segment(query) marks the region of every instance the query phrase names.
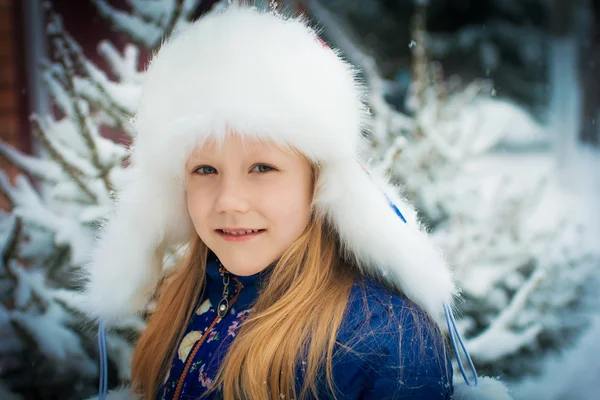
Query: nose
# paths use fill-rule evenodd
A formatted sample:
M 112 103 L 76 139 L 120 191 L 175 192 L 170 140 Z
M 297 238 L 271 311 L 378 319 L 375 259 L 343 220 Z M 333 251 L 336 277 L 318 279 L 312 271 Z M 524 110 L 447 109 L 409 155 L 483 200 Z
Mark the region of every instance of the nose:
M 248 212 L 250 208 L 250 204 L 247 191 L 244 187 L 243 183 L 238 181 L 232 177 L 228 178 L 224 177 L 221 181 L 217 188 L 215 204 L 215 211 L 218 213 L 244 213 Z

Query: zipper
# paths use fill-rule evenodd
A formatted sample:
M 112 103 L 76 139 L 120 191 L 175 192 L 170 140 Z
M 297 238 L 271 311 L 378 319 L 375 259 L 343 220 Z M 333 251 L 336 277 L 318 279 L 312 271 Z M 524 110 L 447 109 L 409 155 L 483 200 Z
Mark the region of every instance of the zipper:
M 195 344 L 187 359 L 183 370 L 181 374 L 174 394 L 171 400 L 179 399 L 181 394 L 184 382 L 196 354 L 201 346 L 204 342 L 211 331 L 223 318 L 232 305 L 235 303 L 240 293 L 244 286 L 236 277 L 231 277 L 236 283 L 238 289 L 231 300 L 228 299 L 228 288 L 230 276 L 228 272 L 221 266 L 218 271 L 222 273 L 224 286 L 223 297 L 217 307 L 217 315 L 200 339 Z

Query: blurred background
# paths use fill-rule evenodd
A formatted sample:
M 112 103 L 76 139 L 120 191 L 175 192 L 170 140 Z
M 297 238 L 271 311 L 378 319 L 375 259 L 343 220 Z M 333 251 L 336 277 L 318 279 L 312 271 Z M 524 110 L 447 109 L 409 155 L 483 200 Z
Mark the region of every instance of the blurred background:
M 389 173 L 417 206 L 434 239 L 444 249 L 463 290 L 458 324 L 480 374 L 499 376 L 510 384 L 516 399 L 594 399 L 600 372 L 599 213 L 600 181 L 600 0 L 279 0 L 255 0 L 256 7 L 277 7 L 308 15 L 329 45 L 339 49 L 361 72 L 371 91 L 367 99 L 372 112 L 373 164 Z M 228 0 L 0 0 L 0 399 L 80 399 L 96 393 L 98 373 L 95 326 L 83 317 L 77 276 L 101 219 L 110 207 L 111 188 L 126 168 L 127 146 L 135 135 L 131 123 L 149 55 L 171 31 L 227 6 Z M 145 326 L 142 318 L 125 321 L 107 336 L 111 387 L 127 381 L 132 344 Z

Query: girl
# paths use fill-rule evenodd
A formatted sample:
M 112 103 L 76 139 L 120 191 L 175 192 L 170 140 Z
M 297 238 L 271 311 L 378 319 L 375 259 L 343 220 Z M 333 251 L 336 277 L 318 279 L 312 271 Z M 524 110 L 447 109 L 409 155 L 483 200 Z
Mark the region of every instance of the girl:
M 351 66 L 324 44 L 304 21 L 240 6 L 232 6 L 223 12 L 208 15 L 168 40 L 154 57 L 147 72 L 136 120 L 138 135 L 134 143 L 127 181 L 119 189 L 114 214 L 109 217 L 87 269 L 89 281 L 86 290 L 90 313 L 107 325 L 146 309 L 151 298 L 157 299 L 146 329 L 133 351 L 132 388 L 109 395 L 150 399 L 218 398 L 231 399 L 451 399 L 454 393 L 452 368 L 440 328 L 442 317 L 456 291 L 444 259 L 418 226 L 414 213 L 386 180 L 360 165 L 367 111 L 361 100 L 364 90 Z M 162 276 L 165 251 L 182 245 L 183 257 Z M 496 398 L 505 398 L 505 388 L 489 379 L 485 382 L 498 392 Z

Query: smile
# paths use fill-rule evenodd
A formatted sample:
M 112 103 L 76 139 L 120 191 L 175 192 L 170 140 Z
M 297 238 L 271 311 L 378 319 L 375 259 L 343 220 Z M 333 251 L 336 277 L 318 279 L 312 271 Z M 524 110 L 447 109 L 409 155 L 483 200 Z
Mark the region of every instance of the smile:
M 217 234 L 227 241 L 231 241 L 236 242 L 248 240 L 253 238 L 261 234 L 267 230 L 263 229 L 255 229 L 238 228 L 234 229 L 216 229 Z

